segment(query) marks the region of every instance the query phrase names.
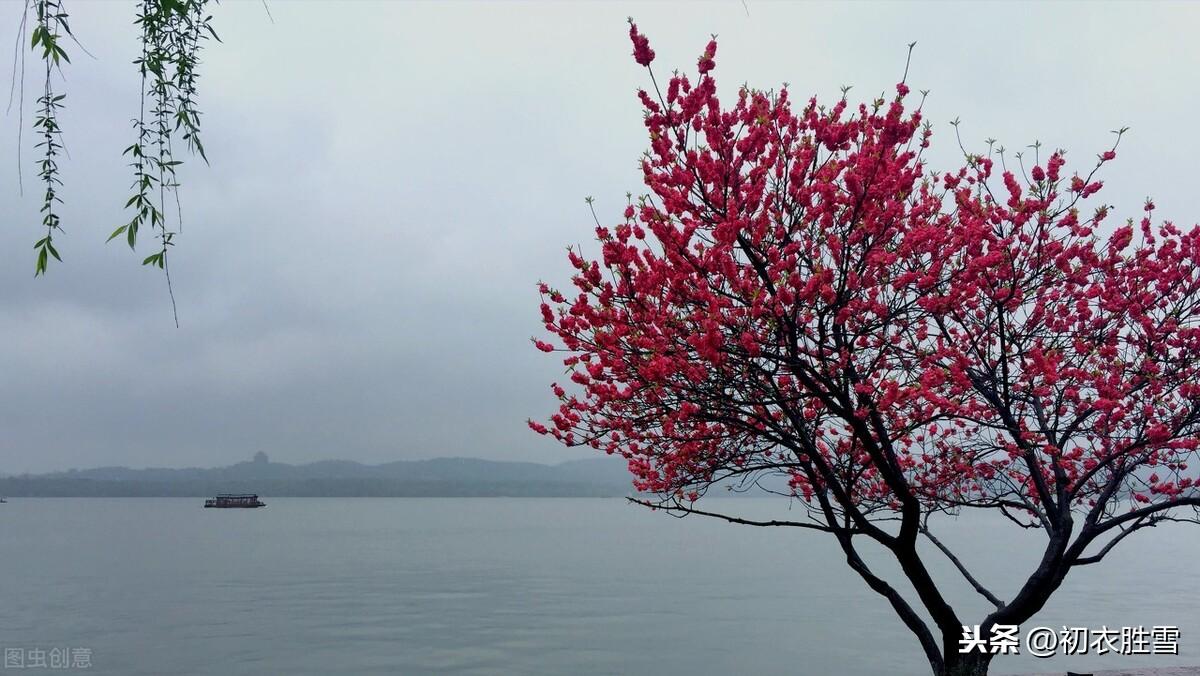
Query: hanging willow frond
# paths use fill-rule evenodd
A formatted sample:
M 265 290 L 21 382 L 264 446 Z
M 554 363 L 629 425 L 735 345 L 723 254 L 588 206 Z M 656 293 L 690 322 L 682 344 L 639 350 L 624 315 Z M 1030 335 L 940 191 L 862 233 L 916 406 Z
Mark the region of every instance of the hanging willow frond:
M 62 135 L 58 119 L 66 95 L 57 93 L 54 87 L 53 72 L 69 59 L 59 42 L 62 36 L 71 34 L 66 10 L 60 0 L 36 0 L 34 4 L 36 20 L 31 39 L 33 51 L 41 50 L 45 68 L 43 91 L 37 102 L 38 111 L 34 121 L 34 128 L 40 138 L 36 147 L 41 149 L 41 158 L 38 163 L 38 176 L 44 188 L 41 210 L 44 236 L 35 243 L 36 258 L 35 277 L 46 273 L 50 257 L 62 261 L 53 241 L 54 235 L 62 230 L 56 206 L 62 202 L 59 192 L 61 184 L 57 159 L 62 149 Z
M 177 167 L 183 163 L 174 153 L 173 139 L 178 136 L 190 151 L 208 162 L 200 136 L 200 113 L 196 106 L 197 67 L 203 42 L 210 38 L 219 40 L 206 9 L 209 0 L 142 0 L 135 23 L 142 28 L 142 55 L 134 61 L 141 77 L 141 105 L 138 117 L 134 119 L 135 141 L 125 150 L 134 171 L 133 192 L 125 206 L 133 211 L 132 219 L 114 230 L 108 240 L 124 235 L 129 246 L 134 249 L 140 229 L 145 225 L 158 233 L 159 250 L 143 259 L 143 265 L 156 266 L 164 270 L 174 306 L 167 255 L 177 233 L 168 223 L 167 195 L 174 197 L 177 226 L 183 223 L 178 194 Z
M 135 249 L 139 233 L 145 227 L 155 232 L 159 250 L 143 259 L 143 264 L 163 268 L 175 307 L 166 256 L 182 223 L 182 210 L 178 194 L 177 169 L 183 162 L 173 150 L 178 143 L 208 163 L 201 137 L 201 115 L 196 101 L 201 49 L 207 39 L 219 40 L 208 9 L 210 0 L 138 0 L 134 24 L 141 29 L 141 55 L 133 61 L 141 78 L 140 109 L 133 121 L 134 141 L 124 152 L 133 170 L 132 194 L 124 205 L 133 215 L 109 235 L 109 241 L 122 235 L 130 247 Z M 46 235 L 36 243 L 37 257 L 35 275 L 45 274 L 50 257 L 61 260 L 52 238 L 62 231 L 57 205 L 61 204 L 58 158 L 63 150 L 62 131 L 57 120 L 66 95 L 56 91 L 54 73 L 70 60 L 62 44 L 64 36 L 79 45 L 70 29 L 64 0 L 27 0 L 26 17 L 32 8 L 36 18 L 31 36 L 32 49 L 39 53 L 45 65 L 45 77 L 34 126 L 39 138 L 38 176 L 44 188 L 41 212 Z M 174 226 L 167 214 L 174 211 Z M 174 202 L 173 209 L 168 209 L 168 199 Z

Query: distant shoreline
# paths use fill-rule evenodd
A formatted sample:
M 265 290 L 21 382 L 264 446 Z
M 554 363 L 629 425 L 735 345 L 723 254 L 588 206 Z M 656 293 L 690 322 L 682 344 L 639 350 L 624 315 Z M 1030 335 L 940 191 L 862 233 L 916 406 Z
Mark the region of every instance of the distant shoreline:
M 516 498 L 543 499 L 620 499 L 635 496 L 635 492 L 631 490 L 625 494 L 605 492 L 575 492 L 509 493 L 438 493 L 420 494 L 416 493 L 367 495 L 356 494 L 336 495 L 292 495 L 257 493 L 263 499 L 439 499 L 493 499 Z M 202 500 L 218 493 L 189 495 L 167 494 L 20 494 L 5 492 L 0 488 L 0 496 L 9 501 L 17 500 L 90 499 L 191 499 Z
M 520 499 L 543 500 L 623 500 L 636 496 L 632 493 L 628 495 L 471 495 L 416 495 L 394 496 L 291 496 L 258 494 L 262 500 L 286 499 L 291 500 L 394 500 L 449 499 L 487 500 Z M 102 495 L 70 496 L 66 495 L 46 496 L 17 496 L 8 495 L 2 496 L 7 502 L 26 500 L 158 500 L 166 499 L 175 500 L 204 500 L 213 496 L 176 496 L 139 495 L 135 496 Z M 733 496 L 736 497 L 761 498 L 761 496 Z
M 244 481 L 162 482 L 76 480 L 62 479 L 0 478 L 0 496 L 8 498 L 52 498 L 113 497 L 122 498 L 153 497 L 204 498 L 220 493 L 255 493 L 264 497 L 322 498 L 372 497 L 391 498 L 416 497 L 620 497 L 634 493 L 632 486 L 624 487 L 610 484 L 563 482 L 474 482 L 359 480 Z
M 625 459 L 609 456 L 562 462 L 554 465 L 461 458 L 400 461 L 370 466 L 351 461 L 329 460 L 297 465 L 273 462 L 261 451 L 248 461 L 216 468 L 150 468 L 104 467 L 36 475 L 0 476 L 0 496 L 17 498 L 28 497 L 209 497 L 222 493 L 252 493 L 267 497 L 618 497 L 635 493 Z

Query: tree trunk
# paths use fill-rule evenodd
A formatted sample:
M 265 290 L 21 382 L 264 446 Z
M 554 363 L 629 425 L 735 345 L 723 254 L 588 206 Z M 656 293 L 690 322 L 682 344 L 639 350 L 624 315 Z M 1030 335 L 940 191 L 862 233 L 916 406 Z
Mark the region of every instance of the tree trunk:
M 993 656 L 989 654 L 973 653 L 965 654 L 957 653 L 944 655 L 945 671 L 937 671 L 935 666 L 935 676 L 987 676 L 990 663 Z

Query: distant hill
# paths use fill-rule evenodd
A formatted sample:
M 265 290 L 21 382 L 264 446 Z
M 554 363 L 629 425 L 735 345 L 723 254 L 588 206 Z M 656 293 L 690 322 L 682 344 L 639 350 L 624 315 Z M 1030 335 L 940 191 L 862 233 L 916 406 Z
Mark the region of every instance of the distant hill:
M 0 497 L 202 497 L 219 493 L 252 492 L 263 496 L 294 497 L 599 497 L 633 495 L 632 481 L 623 458 L 605 456 L 550 465 L 521 462 L 505 462 L 466 458 L 443 458 L 372 465 L 334 460 L 295 465 L 271 462 L 261 453 L 254 460 L 217 468 L 187 468 L 183 469 L 108 467 L 43 474 L 0 477 Z

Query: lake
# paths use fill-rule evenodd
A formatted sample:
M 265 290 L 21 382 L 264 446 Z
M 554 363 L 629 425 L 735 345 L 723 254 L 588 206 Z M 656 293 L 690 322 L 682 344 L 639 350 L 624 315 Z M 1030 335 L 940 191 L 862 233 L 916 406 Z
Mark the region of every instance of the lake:
M 679 519 L 613 499 L 264 499 L 270 506 L 256 510 L 205 510 L 202 499 L 89 499 L 14 499 L 0 507 L 0 647 L 22 650 L 86 649 L 92 673 L 130 675 L 193 674 L 493 674 L 698 676 L 739 674 L 869 676 L 928 673 L 918 645 L 887 605 L 850 571 L 829 535 L 792 529 L 737 526 L 699 517 Z M 1001 657 L 992 673 L 1200 664 L 1200 529 L 1177 524 L 1137 533 L 1096 566 L 1077 570 L 1030 627 L 1172 625 L 1180 627 L 1179 656 Z M 1009 595 L 1035 559 L 1041 533 L 1023 532 L 988 514 L 942 523 L 940 536 L 1002 596 Z M 932 551 L 927 557 L 950 587 L 965 621 L 977 622 L 987 608 Z M 710 501 L 710 506 L 759 517 L 787 513 L 785 500 L 730 498 Z

